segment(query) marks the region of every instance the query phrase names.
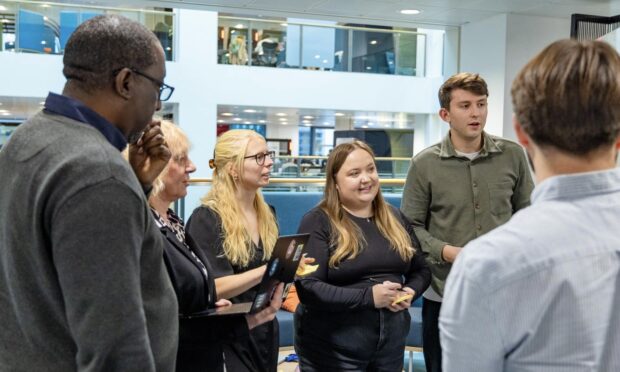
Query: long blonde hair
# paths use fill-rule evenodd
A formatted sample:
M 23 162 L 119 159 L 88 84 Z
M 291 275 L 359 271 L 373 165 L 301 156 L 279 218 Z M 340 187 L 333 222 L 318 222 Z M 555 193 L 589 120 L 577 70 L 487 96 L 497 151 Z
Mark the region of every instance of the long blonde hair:
M 231 263 L 243 267 L 247 267 L 256 252 L 250 235 L 245 226 L 239 206 L 236 199 L 237 181 L 233 177 L 231 170 L 236 170 L 239 177 L 243 177 L 243 166 L 244 158 L 250 139 L 254 138 L 264 141 L 262 136 L 252 130 L 230 130 L 221 135 L 216 142 L 213 158 L 209 165 L 213 168 L 213 180 L 211 189 L 201 200 L 202 204 L 214 210 L 221 217 L 223 233 L 223 247 L 225 255 Z M 264 201 L 261 192 L 257 189 L 254 202 L 254 209 L 256 210 L 260 236 L 264 251 L 263 260 L 269 259 L 278 236 L 278 229 L 276 220 L 268 204 Z
M 350 218 L 341 204 L 336 186 L 336 176 L 349 155 L 355 150 L 360 149 L 370 153 L 374 162 L 375 155 L 371 148 L 364 142 L 357 140 L 353 142 L 341 144 L 335 147 L 328 158 L 326 169 L 326 181 L 324 193 L 324 197 L 318 206 L 328 215 L 332 229 L 331 236 L 331 245 L 337 247 L 329 259 L 329 266 L 335 269 L 343 260 L 355 258 L 367 244 L 359 227 Z M 392 212 L 390 207 L 385 201 L 379 188 L 376 196 L 372 203 L 375 222 L 381 234 L 390 242 L 391 248 L 395 250 L 405 262 L 410 260 L 415 252 L 411 239 L 406 230 Z

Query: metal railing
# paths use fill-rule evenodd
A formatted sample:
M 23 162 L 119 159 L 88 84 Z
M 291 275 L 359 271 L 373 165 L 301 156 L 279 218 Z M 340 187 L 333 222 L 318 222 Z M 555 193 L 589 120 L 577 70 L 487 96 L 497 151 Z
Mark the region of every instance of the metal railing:
M 218 35 L 218 63 L 225 64 L 335 71 L 388 74 L 424 77 L 425 71 L 426 35 L 415 31 L 368 27 L 358 27 L 314 22 L 284 21 L 262 19 L 220 16 Z

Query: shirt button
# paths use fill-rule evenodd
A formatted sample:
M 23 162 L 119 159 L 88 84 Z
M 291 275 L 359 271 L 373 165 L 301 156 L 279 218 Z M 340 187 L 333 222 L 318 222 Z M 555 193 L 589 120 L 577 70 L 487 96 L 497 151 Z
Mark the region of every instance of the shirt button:
M 475 209 L 480 209 L 480 207 L 478 203 L 475 204 Z
M 477 230 L 480 231 L 481 229 L 481 225 L 477 225 Z
M 477 183 L 475 180 L 473 183 L 473 187 L 477 187 Z

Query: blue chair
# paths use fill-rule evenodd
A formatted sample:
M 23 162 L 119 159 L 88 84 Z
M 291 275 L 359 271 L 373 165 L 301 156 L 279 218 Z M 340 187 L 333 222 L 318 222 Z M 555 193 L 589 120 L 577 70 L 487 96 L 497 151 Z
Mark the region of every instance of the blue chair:
M 293 313 L 287 312 L 289 311 L 279 310 L 276 315 L 279 323 L 279 347 L 281 351 L 286 350 L 292 350 L 294 347 L 294 334 Z

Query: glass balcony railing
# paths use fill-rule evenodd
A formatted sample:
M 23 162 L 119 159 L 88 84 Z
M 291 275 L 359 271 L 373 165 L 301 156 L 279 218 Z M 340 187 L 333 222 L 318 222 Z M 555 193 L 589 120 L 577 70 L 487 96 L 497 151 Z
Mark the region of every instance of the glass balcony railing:
M 161 43 L 166 55 L 167 60 L 174 60 L 173 32 L 174 28 L 175 16 L 171 9 L 151 10 L 141 10 L 93 6 L 81 4 L 77 5 L 23 0 L 19 1 L 0 1 L 0 51 L 11 52 L 23 52 L 47 54 L 62 54 L 69 37 L 82 22 L 101 14 L 119 14 L 143 24 L 153 31 Z
M 271 176 L 276 179 L 281 178 L 291 178 L 308 179 L 325 178 L 325 169 L 327 161 L 327 156 L 292 156 L 278 155 L 274 160 Z M 409 165 L 411 159 L 406 157 L 377 157 L 376 162 L 380 178 L 402 178 L 406 177 Z
M 337 25 L 333 23 L 323 23 L 311 24 L 298 22 L 290 19 L 286 22 L 280 21 L 220 16 L 218 34 L 218 63 L 223 64 L 261 66 L 283 68 L 299 68 L 309 70 L 336 71 L 399 75 L 423 77 L 425 73 L 425 62 L 426 35 L 415 31 L 397 30 L 367 26 L 359 27 Z
M 315 205 L 321 199 L 324 188 L 325 180 L 324 175 L 320 177 L 290 178 L 274 177 L 270 180 L 270 184 L 262 189 L 263 195 L 270 204 L 285 204 L 276 209 L 279 220 L 283 219 L 286 220 L 287 211 L 296 211 L 299 218 L 308 210 L 303 210 L 304 208 L 308 209 Z M 381 191 L 388 201 L 395 201 L 392 199 L 398 199 L 399 204 L 405 182 L 405 178 L 392 178 L 380 176 Z M 190 191 L 195 195 L 206 195 L 210 189 L 212 180 L 211 178 L 193 178 L 190 182 Z M 188 202 L 184 197 L 174 203 L 173 209 L 181 216 L 187 219 L 189 215 L 200 203 L 195 200 Z M 278 198 L 286 196 L 286 202 L 276 203 Z M 293 229 L 286 233 L 294 233 Z M 280 221 L 281 226 L 285 221 Z M 309 203 L 307 199 L 312 199 Z M 299 207 L 302 205 L 306 207 Z

